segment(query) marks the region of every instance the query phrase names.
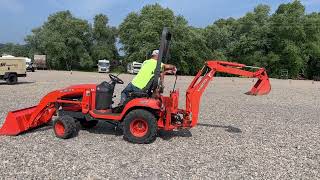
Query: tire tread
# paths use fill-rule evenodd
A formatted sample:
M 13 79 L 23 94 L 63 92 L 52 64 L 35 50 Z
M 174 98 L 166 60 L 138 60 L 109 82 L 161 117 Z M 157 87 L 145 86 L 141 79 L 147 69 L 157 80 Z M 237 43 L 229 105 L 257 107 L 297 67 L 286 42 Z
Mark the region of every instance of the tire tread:
M 151 143 L 156 139 L 157 133 L 157 124 L 155 116 L 150 111 L 143 109 L 135 109 L 137 110 L 133 110 L 127 114 L 123 122 L 123 133 L 124 139 L 132 143 L 143 144 L 147 144 Z M 147 121 L 149 127 L 147 128 L 149 129 L 146 136 L 142 137 L 143 138 L 138 138 L 132 135 L 130 131 L 130 125 L 131 121 L 138 117 L 143 118 Z
M 61 121 L 63 123 L 65 130 L 65 132 L 63 136 L 58 136 L 54 129 L 55 136 L 62 139 L 68 139 L 76 136 L 79 130 L 79 129 L 74 118 L 70 116 L 66 115 L 65 116 L 59 117 L 54 122 L 53 127 L 59 121 Z

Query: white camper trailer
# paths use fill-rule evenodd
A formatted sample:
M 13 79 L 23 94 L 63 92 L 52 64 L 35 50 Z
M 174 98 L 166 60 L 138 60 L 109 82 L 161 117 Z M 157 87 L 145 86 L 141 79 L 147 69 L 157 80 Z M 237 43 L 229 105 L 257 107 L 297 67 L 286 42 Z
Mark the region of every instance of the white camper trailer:
M 143 63 L 135 62 L 135 61 L 127 64 L 127 72 L 131 74 L 137 74 L 141 68 L 142 64 Z
M 104 60 L 98 60 L 98 65 L 97 63 L 98 68 L 98 72 L 101 73 L 106 73 L 110 72 L 110 61 L 108 60 L 102 59 Z

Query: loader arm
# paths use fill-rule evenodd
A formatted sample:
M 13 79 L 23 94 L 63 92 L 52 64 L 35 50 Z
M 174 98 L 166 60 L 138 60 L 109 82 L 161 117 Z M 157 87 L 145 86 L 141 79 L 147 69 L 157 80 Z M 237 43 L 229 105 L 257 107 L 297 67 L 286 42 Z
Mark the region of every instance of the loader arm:
M 219 61 L 207 61 L 204 67 L 198 72 L 189 86 L 186 92 L 186 113 L 189 117 L 187 118 L 191 124 L 190 123 L 190 128 L 196 125 L 198 121 L 199 109 L 201 97 L 209 83 L 213 78 L 216 72 L 228 73 L 229 74 L 244 76 L 252 78 L 258 78 L 258 80 L 249 92 L 245 93 L 248 95 L 261 95 L 268 94 L 271 89 L 270 83 L 265 69 L 263 68 L 248 66 L 241 64 L 229 62 Z M 244 68 L 258 69 L 253 72 L 244 70 Z

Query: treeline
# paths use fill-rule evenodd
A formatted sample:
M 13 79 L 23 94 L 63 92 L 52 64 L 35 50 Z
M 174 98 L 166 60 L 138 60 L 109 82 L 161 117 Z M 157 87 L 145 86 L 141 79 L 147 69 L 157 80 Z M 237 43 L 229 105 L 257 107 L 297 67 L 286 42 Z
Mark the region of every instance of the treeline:
M 88 21 L 76 18 L 68 11 L 61 11 L 63 12 L 58 12 L 49 16 L 47 21 L 40 27 L 32 30 L 32 34 L 27 36 L 25 39 L 26 45 L 11 44 L 11 43 L 4 45 L 0 50 L 0 54 L 8 54 L 16 56 L 27 56 L 32 58 L 34 54 L 45 54 L 47 59 L 47 66 L 53 69 L 65 69 L 63 70 L 78 69 L 87 70 L 92 69 L 99 59 L 119 59 L 118 52 L 115 43 L 116 43 L 117 31 L 115 27 L 108 26 L 108 19 L 106 15 L 101 14 L 95 15 L 93 25 L 89 24 Z
M 122 59 L 126 62 L 145 60 L 153 49 L 159 48 L 160 34 L 164 26 L 169 27 L 174 35 L 171 46 L 169 63 L 176 64 L 183 74 L 194 74 L 203 64 L 206 59 L 218 59 L 232 61 L 266 68 L 271 77 L 279 77 L 281 73 L 287 71 L 290 78 L 297 78 L 301 77 L 310 79 L 320 76 L 320 12 L 306 14 L 305 8 L 299 0 L 286 4 L 281 4 L 272 15 L 268 5 L 258 5 L 253 11 L 238 19 L 231 18 L 218 20 L 204 28 L 191 27 L 183 16 L 175 15 L 171 9 L 162 7 L 158 4 L 144 6 L 139 12 L 131 12 L 117 28 L 109 26 L 107 16 L 100 14 L 95 17 L 93 25 L 84 20 L 73 17 L 69 11 L 58 12 L 49 16 L 48 20 L 40 27 L 32 30 L 32 34 L 25 37 L 26 45 L 21 45 L 8 44 L 0 47 L 0 53 L 7 53 L 23 55 L 31 57 L 35 54 L 46 54 L 50 67 L 56 69 L 67 69 L 71 67 L 75 69 L 91 69 L 98 59 Z M 125 55 L 120 57 L 116 47 L 117 38 Z

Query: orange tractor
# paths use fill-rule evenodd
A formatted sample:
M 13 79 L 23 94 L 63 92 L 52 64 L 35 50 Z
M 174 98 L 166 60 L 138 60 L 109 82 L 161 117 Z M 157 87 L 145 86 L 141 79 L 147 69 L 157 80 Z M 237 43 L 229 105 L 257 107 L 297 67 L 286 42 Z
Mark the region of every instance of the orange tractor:
M 207 61 L 204 66 L 196 75 L 186 91 L 186 105 L 185 109 L 179 109 L 179 90 L 173 89 L 168 97 L 163 95 L 163 77 L 165 72 L 160 72 L 161 62 L 166 59 L 168 52 L 171 35 L 167 28 L 163 29 L 159 53 L 159 57 L 152 82 L 145 92 L 139 93 L 132 92 L 123 106 L 112 107 L 113 92 L 116 84 L 123 84 L 124 82 L 117 76 L 109 74 L 111 81 L 98 84 L 90 84 L 76 85 L 53 91 L 43 97 L 38 105 L 24 109 L 9 112 L 4 124 L 0 130 L 0 135 L 16 135 L 34 128 L 36 128 L 53 120 L 53 127 L 56 137 L 65 139 L 72 137 L 79 131 L 78 122 L 84 127 L 89 128 L 94 127 L 100 121 L 105 121 L 120 127 L 123 131 L 123 135 L 126 140 L 133 143 L 150 143 L 155 140 L 159 129 L 170 131 L 175 129 L 190 128 L 197 125 L 199 112 L 200 101 L 201 97 L 207 86 L 214 76 L 216 72 L 220 72 L 255 78 L 259 79 L 247 94 L 252 95 L 261 95 L 268 94 L 271 89 L 270 83 L 265 69 L 261 68 L 253 67 L 242 64 L 220 61 Z M 244 70 L 244 68 L 252 68 L 257 69 L 253 72 Z

